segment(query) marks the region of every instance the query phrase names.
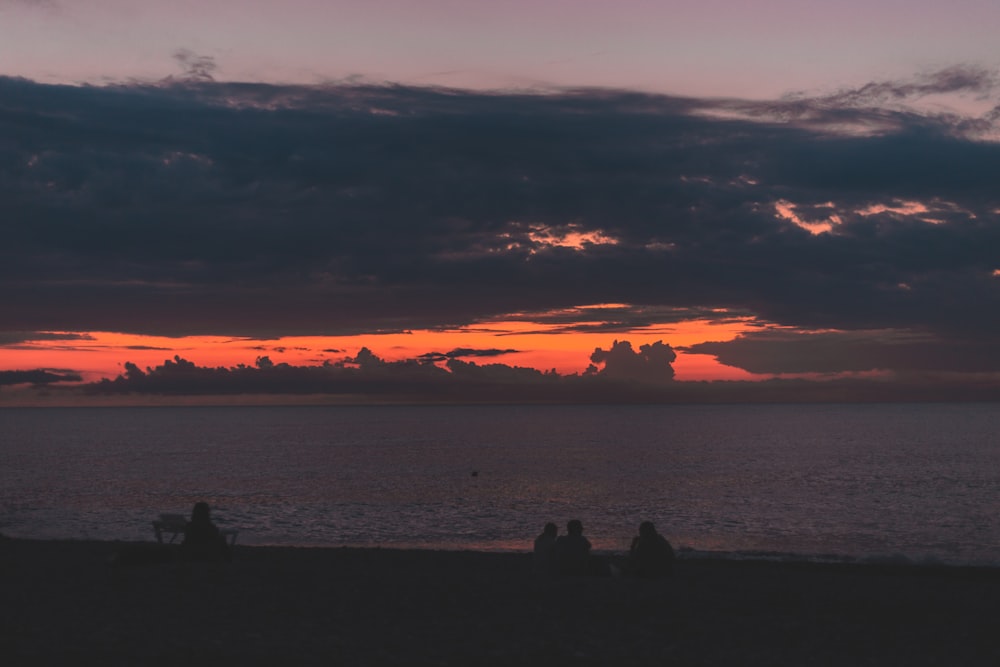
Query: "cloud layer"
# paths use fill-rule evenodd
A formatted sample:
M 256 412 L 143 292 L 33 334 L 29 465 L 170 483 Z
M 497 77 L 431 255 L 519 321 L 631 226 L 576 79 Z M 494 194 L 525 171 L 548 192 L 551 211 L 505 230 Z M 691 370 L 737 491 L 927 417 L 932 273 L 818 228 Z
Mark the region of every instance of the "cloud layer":
M 608 90 L 482 93 L 446 89 L 339 85 L 308 87 L 213 82 L 211 60 L 179 51 L 185 81 L 71 88 L 0 77 L 0 195 L 5 203 L 0 251 L 0 308 L 7 339 L 28 331 L 116 331 L 165 335 L 212 334 L 243 336 L 331 334 L 455 326 L 524 313 L 565 312 L 586 304 L 623 304 L 622 321 L 667 321 L 677 312 L 742 313 L 805 333 L 825 331 L 826 339 L 757 337 L 695 349 L 760 372 L 853 369 L 880 365 L 858 359 L 881 355 L 894 368 L 925 366 L 996 370 L 1000 324 L 1000 137 L 997 75 L 972 68 L 953 68 L 902 82 L 876 82 L 857 90 L 764 102 L 692 99 Z M 855 358 L 810 366 L 767 353 L 766 346 L 832 344 L 842 333 Z M 993 108 L 979 117 L 918 109 L 921 98 L 942 93 L 968 95 Z M 860 348 L 856 332 L 882 332 L 897 356 Z M 605 326 L 578 308 L 576 326 Z M 900 347 L 901 334 L 920 338 Z

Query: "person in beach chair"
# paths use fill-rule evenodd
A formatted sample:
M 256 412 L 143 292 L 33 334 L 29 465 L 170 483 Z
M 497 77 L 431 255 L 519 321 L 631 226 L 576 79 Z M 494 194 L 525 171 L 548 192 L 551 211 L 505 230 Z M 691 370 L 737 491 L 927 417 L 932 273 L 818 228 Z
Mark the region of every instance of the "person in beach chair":
M 190 520 L 184 529 L 184 535 L 180 550 L 182 560 L 201 561 L 231 561 L 231 551 L 229 545 L 219 529 L 211 520 L 209 504 L 203 502 L 198 502 L 194 506 Z
M 650 579 L 671 576 L 675 557 L 674 551 L 669 541 L 657 532 L 654 524 L 650 521 L 643 521 L 639 527 L 639 535 L 633 538 L 628 557 L 624 570 L 626 576 Z

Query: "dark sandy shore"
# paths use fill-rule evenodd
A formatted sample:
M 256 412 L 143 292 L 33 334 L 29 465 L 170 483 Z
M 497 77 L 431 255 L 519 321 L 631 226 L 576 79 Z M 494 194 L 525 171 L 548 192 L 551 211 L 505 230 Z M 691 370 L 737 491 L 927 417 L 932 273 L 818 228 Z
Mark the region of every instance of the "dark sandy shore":
M 0 665 L 430 665 L 1000 665 L 1000 571 L 981 569 L 810 565 L 682 559 L 672 580 L 647 582 L 624 579 L 540 580 L 532 576 L 530 555 L 373 549 L 237 548 L 234 562 L 224 565 L 165 563 L 112 571 L 106 561 L 117 545 L 103 542 L 0 540 Z

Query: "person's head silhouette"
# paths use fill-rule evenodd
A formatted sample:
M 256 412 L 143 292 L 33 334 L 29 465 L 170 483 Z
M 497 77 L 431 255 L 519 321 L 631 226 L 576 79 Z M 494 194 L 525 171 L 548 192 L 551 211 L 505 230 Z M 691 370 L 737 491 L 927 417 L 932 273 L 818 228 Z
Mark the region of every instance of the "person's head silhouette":
M 570 535 L 582 535 L 583 527 L 581 521 L 573 519 L 569 521 L 567 525 L 567 530 Z
M 209 505 L 205 502 L 197 502 L 192 510 L 191 521 L 193 523 L 205 523 L 210 522 L 210 512 Z

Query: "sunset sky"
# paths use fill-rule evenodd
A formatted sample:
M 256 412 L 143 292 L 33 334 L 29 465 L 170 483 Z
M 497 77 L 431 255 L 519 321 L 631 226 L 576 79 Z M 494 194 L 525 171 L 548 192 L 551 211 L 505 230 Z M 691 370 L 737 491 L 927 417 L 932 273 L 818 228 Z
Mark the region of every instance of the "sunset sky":
M 650 387 L 736 386 L 777 401 L 823 385 L 834 398 L 998 398 L 1000 383 L 1000 3 L 990 0 L 940 2 L 771 0 L 466 2 L 438 0 L 135 3 L 127 0 L 0 0 L 0 405 L 77 399 L 89 388 L 118 400 L 137 394 L 296 393 L 293 370 L 325 368 L 338 377 L 315 382 L 319 392 L 397 395 L 462 377 L 507 384 L 489 397 L 516 400 L 523 388 L 560 377 Z M 247 372 L 209 378 L 208 370 L 243 366 Z M 564 396 L 600 396 L 577 382 Z

